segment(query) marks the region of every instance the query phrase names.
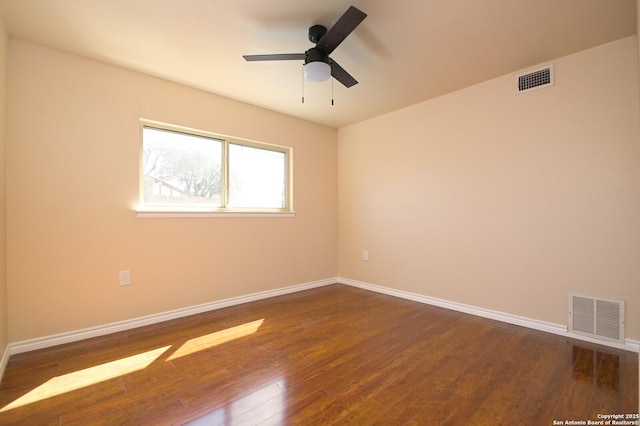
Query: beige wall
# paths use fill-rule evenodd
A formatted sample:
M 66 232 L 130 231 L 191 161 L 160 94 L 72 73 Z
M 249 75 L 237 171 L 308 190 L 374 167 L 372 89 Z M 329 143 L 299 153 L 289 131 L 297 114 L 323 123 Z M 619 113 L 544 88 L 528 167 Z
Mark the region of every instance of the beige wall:
M 9 341 L 14 342 L 89 327 L 248 294 L 335 277 L 337 273 L 337 161 L 336 130 L 300 120 L 137 73 L 91 61 L 21 41 L 9 41 L 9 103 L 7 149 L 7 208 L 8 236 Z M 295 218 L 261 218 L 137 219 L 133 208 L 137 203 L 141 117 L 244 138 L 293 147 Z M 133 285 L 124 287 L 118 285 L 118 270 L 131 269 Z
M 10 108 L 7 126 L 7 235 L 10 341 L 14 342 L 340 275 L 349 278 L 565 325 L 568 291 L 627 300 L 628 338 L 640 339 L 637 287 L 640 228 L 638 118 L 638 48 L 635 36 L 555 61 L 557 85 L 516 97 L 510 75 L 339 130 L 336 151 L 336 131 L 192 89 L 20 41 L 11 41 L 9 55 Z M 136 204 L 140 117 L 294 147 L 295 219 L 136 219 L 132 207 Z M 119 287 L 118 270 L 132 269 L 133 286 Z M 362 249 L 370 250 L 370 261 L 361 261 Z M 339 224 L 336 216 L 337 173 Z
M 7 90 L 7 71 L 8 49 L 8 38 L 6 33 L 2 16 L 0 16 L 0 359 L 6 350 L 8 339 L 7 294 L 6 263 L 6 194 L 5 161 L 5 141 Z
M 515 94 L 515 73 L 338 130 L 339 216 L 339 273 L 342 277 L 558 324 L 567 324 L 568 292 L 627 301 L 627 338 L 640 339 L 640 163 L 638 89 L 638 48 L 635 36 L 555 60 L 556 86 L 519 95 Z M 370 261 L 362 261 L 362 250 L 369 249 Z

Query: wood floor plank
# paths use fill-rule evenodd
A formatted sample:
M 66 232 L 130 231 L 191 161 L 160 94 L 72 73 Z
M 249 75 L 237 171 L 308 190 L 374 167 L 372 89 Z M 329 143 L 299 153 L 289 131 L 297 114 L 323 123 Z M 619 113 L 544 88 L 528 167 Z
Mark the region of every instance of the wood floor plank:
M 335 412 L 332 416 L 328 416 L 329 419 L 334 420 L 333 424 L 337 426 L 352 425 L 361 425 L 370 423 L 374 419 L 378 418 L 386 409 L 383 405 L 372 399 L 361 398 L 362 402 L 352 404 L 347 400 L 345 401 L 341 400 L 340 404 L 336 405 Z
M 596 420 L 597 413 L 635 413 L 638 408 L 638 354 L 587 343 L 341 285 L 333 285 L 205 313 L 110 335 L 12 356 L 0 386 L 0 424 L 37 425 L 258 425 L 307 424 L 320 425 L 378 425 L 551 424 L 553 420 Z

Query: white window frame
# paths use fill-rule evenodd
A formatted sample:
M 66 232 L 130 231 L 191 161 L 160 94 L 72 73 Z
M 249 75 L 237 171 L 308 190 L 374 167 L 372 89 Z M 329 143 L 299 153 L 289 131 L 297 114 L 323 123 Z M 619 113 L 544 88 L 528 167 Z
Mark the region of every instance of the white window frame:
M 292 148 L 242 139 L 191 128 L 144 119 L 140 119 L 140 149 L 139 172 L 139 204 L 136 210 L 137 218 L 196 217 L 292 217 L 296 214 L 293 209 L 292 186 Z M 222 205 L 227 206 L 229 198 L 229 145 L 233 144 L 283 153 L 285 157 L 285 206 L 281 208 L 241 208 L 223 207 L 217 208 L 193 206 L 179 206 L 144 204 L 144 177 L 143 134 L 144 128 L 151 128 L 159 130 L 176 132 L 196 136 L 214 139 L 223 143 L 222 169 Z

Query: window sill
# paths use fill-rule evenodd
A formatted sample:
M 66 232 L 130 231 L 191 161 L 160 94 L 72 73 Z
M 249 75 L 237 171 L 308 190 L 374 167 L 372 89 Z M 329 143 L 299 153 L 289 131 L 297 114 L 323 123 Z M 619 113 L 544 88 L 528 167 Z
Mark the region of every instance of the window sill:
M 260 217 L 264 218 L 268 217 L 273 218 L 288 218 L 295 217 L 296 212 L 270 211 L 179 211 L 157 210 L 136 210 L 136 218 L 218 218 L 223 217 L 238 218 L 242 217 L 249 218 L 255 218 Z

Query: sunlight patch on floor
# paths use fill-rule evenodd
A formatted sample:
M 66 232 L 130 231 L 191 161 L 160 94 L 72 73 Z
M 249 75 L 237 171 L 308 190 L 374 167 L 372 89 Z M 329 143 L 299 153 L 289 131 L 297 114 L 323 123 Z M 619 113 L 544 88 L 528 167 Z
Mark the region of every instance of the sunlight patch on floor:
M 99 365 L 87 368 L 52 378 L 4 407 L 0 409 L 0 412 L 4 412 L 49 398 L 73 391 L 137 371 L 141 370 L 147 367 L 172 346 L 166 346 Z
M 262 319 L 250 322 L 205 335 L 188 340 L 182 345 L 172 354 L 166 359 L 169 361 L 194 353 L 207 348 L 215 346 L 243 337 L 251 335 L 258 331 L 265 319 Z

